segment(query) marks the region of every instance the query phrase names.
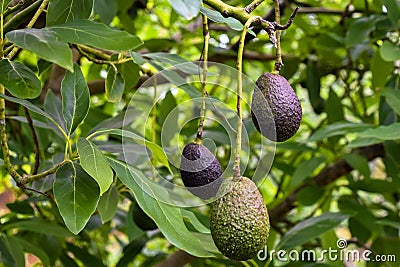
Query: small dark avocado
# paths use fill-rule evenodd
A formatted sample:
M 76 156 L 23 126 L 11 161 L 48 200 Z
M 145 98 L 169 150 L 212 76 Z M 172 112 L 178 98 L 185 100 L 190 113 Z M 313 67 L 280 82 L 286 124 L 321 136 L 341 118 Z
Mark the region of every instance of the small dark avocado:
M 253 123 L 258 131 L 264 136 L 272 141 L 281 142 L 288 140 L 290 138 L 298 131 L 302 117 L 302 110 L 300 102 L 292 87 L 286 79 L 278 74 L 266 73 L 260 76 L 256 82 L 256 87 L 253 93 L 251 106 Z
M 224 256 L 234 260 L 241 261 L 249 260 L 256 256 L 259 251 L 264 249 L 268 239 L 270 227 L 268 212 L 261 195 L 257 187 L 253 181 L 243 176 L 239 181 L 230 180 L 225 188 L 225 184 L 221 186 L 223 196 L 212 203 L 210 217 L 210 224 L 211 234 L 215 244 Z
M 218 191 L 222 179 L 218 179 L 222 173 L 222 169 L 218 161 L 208 148 L 201 144 L 197 144 L 192 142 L 185 146 L 182 152 L 180 168 L 180 172 L 182 180 L 186 188 L 193 194 L 205 200 L 215 196 Z
M 135 203 L 132 209 L 133 219 L 136 225 L 141 229 L 145 231 L 154 230 L 158 228 L 154 221 L 147 215 L 137 203 Z

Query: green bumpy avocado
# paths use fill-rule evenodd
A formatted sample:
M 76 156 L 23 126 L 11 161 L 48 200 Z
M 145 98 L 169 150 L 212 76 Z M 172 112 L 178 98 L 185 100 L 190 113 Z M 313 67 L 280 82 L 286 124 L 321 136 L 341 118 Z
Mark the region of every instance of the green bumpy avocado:
M 266 73 L 260 76 L 256 82 L 256 87 L 253 93 L 251 106 L 252 120 L 257 130 L 264 136 L 273 141 L 282 142 L 287 140 L 293 136 L 298 131 L 302 117 L 302 110 L 300 102 L 292 87 L 286 79 L 278 74 Z
M 222 169 L 219 162 L 209 150 L 208 148 L 201 144 L 197 144 L 192 142 L 185 146 L 182 152 L 180 170 L 181 178 L 186 188 L 193 194 L 203 199 L 208 199 L 215 196 L 223 179 L 218 179 L 222 173 Z
M 256 256 L 259 251 L 263 249 L 267 242 L 270 228 L 268 212 L 261 195 L 257 187 L 253 181 L 243 176 L 241 180 L 229 182 L 226 187 L 220 186 L 223 196 L 214 202 L 211 207 L 210 224 L 211 234 L 215 244 L 224 256 L 234 260 L 241 261 L 248 260 Z

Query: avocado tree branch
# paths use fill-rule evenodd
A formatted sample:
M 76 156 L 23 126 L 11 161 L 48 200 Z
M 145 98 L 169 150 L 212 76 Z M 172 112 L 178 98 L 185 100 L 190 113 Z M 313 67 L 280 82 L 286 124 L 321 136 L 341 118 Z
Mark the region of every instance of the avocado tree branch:
M 23 187 L 27 184 L 37 180 L 39 180 L 49 175 L 56 173 L 57 170 L 62 166 L 68 162 L 70 162 L 70 160 L 68 159 L 64 159 L 64 160 L 57 164 L 51 168 L 43 172 L 39 173 L 35 175 L 24 175 L 17 183 L 19 187 Z
M 235 7 L 227 4 L 220 0 L 203 0 L 203 3 L 213 8 L 219 12 L 225 17 L 232 17 L 240 21 L 244 25 L 252 16 L 246 10 L 246 8 Z M 270 35 L 270 31 L 274 31 L 277 29 L 283 30 L 288 28 L 293 21 L 295 15 L 298 9 L 296 8 L 288 22 L 284 25 L 281 25 L 275 22 L 270 22 L 264 19 L 261 19 L 254 22 L 253 25 L 266 30 Z M 252 1 L 255 2 L 261 2 L 259 1 Z
M 326 186 L 337 180 L 339 178 L 351 172 L 354 169 L 343 159 L 341 159 L 330 165 L 325 168 L 312 179 L 314 183 L 319 186 Z M 277 205 L 269 211 L 270 219 L 272 225 L 275 225 L 279 222 L 283 221 L 285 217 L 292 209 L 296 207 L 297 195 L 301 190 L 311 185 L 304 183 L 295 189 L 284 199 Z M 365 158 L 370 161 L 378 157 L 383 157 L 385 154 L 383 143 L 361 148 L 353 152 Z
M 250 14 L 253 10 L 254 10 L 263 2 L 265 1 L 263 0 L 253 0 L 252 3 L 251 3 L 244 8 L 245 11 Z
M 2 151 L 4 162 L 5 167 L 9 172 L 12 178 L 17 182 L 18 180 L 21 176 L 18 174 L 10 160 L 10 151 L 9 151 L 7 135 L 6 128 L 6 123 L 5 116 L 6 118 L 5 105 L 5 100 L 4 98 L 0 98 L 0 140 Z M 0 85 L 0 92 L 1 94 L 5 94 L 5 88 L 1 83 Z

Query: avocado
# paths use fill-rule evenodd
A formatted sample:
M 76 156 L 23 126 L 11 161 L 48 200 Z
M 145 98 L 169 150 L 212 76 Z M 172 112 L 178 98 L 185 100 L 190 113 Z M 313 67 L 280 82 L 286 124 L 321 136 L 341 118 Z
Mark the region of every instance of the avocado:
M 290 138 L 298 131 L 302 117 L 302 110 L 300 102 L 297 96 L 287 80 L 281 75 L 266 72 L 258 78 L 252 98 L 251 107 L 252 120 L 257 130 L 264 136 L 272 141 L 281 142 L 288 140 Z
M 215 196 L 221 183 L 222 179 L 218 179 L 222 173 L 222 169 L 220 164 L 213 154 L 204 145 L 191 142 L 184 147 L 182 154 L 180 168 L 180 172 L 183 183 L 191 193 L 203 199 L 208 199 Z
M 249 260 L 255 256 L 266 245 L 270 228 L 268 212 L 261 195 L 257 187 L 253 181 L 242 176 L 240 180 L 230 180 L 227 185 L 223 184 L 220 189 L 223 196 L 212 203 L 210 217 L 210 224 L 211 234 L 215 244 L 222 254 L 231 259 L 239 261 Z
M 154 230 L 158 228 L 154 221 L 147 215 L 137 203 L 135 203 L 132 209 L 133 219 L 136 225 L 141 229 L 145 231 Z

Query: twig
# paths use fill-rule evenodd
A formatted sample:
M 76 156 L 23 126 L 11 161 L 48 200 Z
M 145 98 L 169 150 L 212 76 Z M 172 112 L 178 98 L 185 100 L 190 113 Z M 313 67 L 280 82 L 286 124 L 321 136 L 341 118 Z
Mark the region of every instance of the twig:
M 27 184 L 30 183 L 34 181 L 39 180 L 51 174 L 53 174 L 62 166 L 68 162 L 70 162 L 70 160 L 68 159 L 64 159 L 64 160 L 51 168 L 41 173 L 39 173 L 35 175 L 24 175 L 17 183 L 19 187 L 24 188 L 26 183 Z
M 33 140 L 35 157 L 35 161 L 34 166 L 32 170 L 32 174 L 34 175 L 37 174 L 38 169 L 40 164 L 40 150 L 39 143 L 35 128 L 34 129 L 33 121 L 31 117 L 27 108 L 25 107 L 24 106 L 25 117 L 26 117 L 29 128 L 30 129 Z
M 280 23 L 272 22 L 272 23 L 274 27 L 275 30 L 285 30 L 290 27 L 290 26 L 294 20 L 295 17 L 299 9 L 299 7 L 296 7 L 286 23 L 283 25 L 278 24 Z
M 210 38 L 209 30 L 208 25 L 208 21 L 207 16 L 203 15 L 202 14 L 203 28 L 204 46 L 203 67 L 202 88 L 202 97 L 201 102 L 200 117 L 197 135 L 196 138 L 195 143 L 201 143 L 203 131 L 204 122 L 205 118 L 206 106 L 206 97 L 207 93 L 206 89 L 207 83 L 208 61 L 209 42 Z
M 225 17 L 232 17 L 238 20 L 244 25 L 252 16 L 248 13 L 242 8 L 234 7 L 227 4 L 220 0 L 203 0 L 204 3 L 213 8 L 219 12 Z M 267 30 L 272 28 L 274 30 L 278 29 L 280 30 L 284 30 L 288 28 L 292 22 L 297 12 L 298 8 L 296 8 L 291 16 L 289 20 L 285 25 L 281 25 L 275 22 L 270 22 L 266 20 L 262 19 L 258 20 L 253 23 L 254 25 Z
M 251 3 L 244 8 L 245 11 L 250 14 L 253 11 L 263 2 L 265 1 L 263 0 L 253 0 L 252 3 Z

